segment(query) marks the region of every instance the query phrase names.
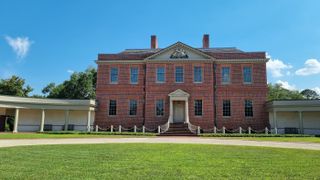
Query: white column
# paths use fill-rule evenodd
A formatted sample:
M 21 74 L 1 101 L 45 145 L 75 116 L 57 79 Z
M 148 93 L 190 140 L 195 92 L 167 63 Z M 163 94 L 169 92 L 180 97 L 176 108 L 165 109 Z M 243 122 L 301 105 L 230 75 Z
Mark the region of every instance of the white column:
M 188 105 L 188 99 L 186 99 L 185 104 L 185 123 L 189 123 L 189 118 Z
M 65 125 L 64 130 L 67 131 L 68 130 L 69 118 L 69 112 L 70 114 L 69 110 L 65 110 Z
M 43 132 L 44 130 L 45 116 L 45 111 L 46 110 L 42 109 L 41 119 L 40 126 L 40 132 Z
M 87 119 L 87 130 L 89 133 L 91 128 L 90 127 L 91 114 L 91 112 L 89 109 Z
M 277 123 L 276 112 L 274 109 L 273 114 L 273 118 L 274 128 L 277 129 Z
M 15 114 L 14 127 L 13 132 L 16 133 L 18 132 L 18 128 L 19 118 L 19 109 L 17 108 L 16 107 Z
M 173 123 L 173 102 L 170 96 L 170 107 L 169 118 L 169 122 L 172 123 Z
M 303 120 L 303 115 L 301 111 L 299 111 L 299 122 L 300 134 L 304 134 Z

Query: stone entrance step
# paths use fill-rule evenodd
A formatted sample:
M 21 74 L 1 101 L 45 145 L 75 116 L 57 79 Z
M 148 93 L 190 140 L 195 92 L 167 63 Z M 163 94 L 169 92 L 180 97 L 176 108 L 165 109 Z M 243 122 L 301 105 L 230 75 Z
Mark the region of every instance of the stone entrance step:
M 169 127 L 168 131 L 165 132 L 160 134 L 160 136 L 196 136 L 196 134 L 193 134 L 188 128 L 188 124 L 184 123 L 171 123 Z

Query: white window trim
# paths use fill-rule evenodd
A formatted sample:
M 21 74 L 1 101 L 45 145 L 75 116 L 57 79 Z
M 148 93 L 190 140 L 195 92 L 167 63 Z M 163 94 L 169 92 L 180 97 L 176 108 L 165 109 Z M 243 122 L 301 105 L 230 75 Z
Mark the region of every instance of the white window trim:
M 221 69 L 221 83 L 222 85 L 226 85 L 231 84 L 231 68 L 228 66 L 223 66 Z M 229 68 L 229 81 L 225 82 L 222 80 L 224 80 L 223 73 L 223 68 Z
M 109 80 L 110 84 L 118 84 L 119 80 L 119 68 L 117 67 L 110 67 Z M 112 79 L 112 69 L 115 68 L 117 69 L 117 81 L 113 82 Z
M 193 103 L 194 107 L 194 117 L 199 118 L 203 117 L 204 113 L 203 108 L 203 99 L 194 99 L 194 105 Z M 195 115 L 195 109 L 196 111 L 195 104 L 196 100 L 201 100 L 202 103 L 201 106 L 202 104 L 201 109 L 202 114 L 200 115 Z
M 139 68 L 137 67 L 130 67 L 130 84 L 136 85 L 137 83 L 138 85 L 139 79 Z M 131 81 L 131 77 L 132 73 L 131 72 L 131 68 L 136 68 L 137 70 L 137 82 L 133 82 Z
M 193 73 L 193 83 L 198 84 L 199 84 L 203 83 L 204 79 L 204 70 L 202 66 L 193 66 L 193 71 L 192 69 Z M 195 67 L 200 67 L 201 69 L 201 82 L 196 82 L 195 79 Z
M 128 115 L 131 117 L 136 117 L 138 113 L 138 100 L 134 99 L 129 99 L 129 108 Z M 132 100 L 136 101 L 137 108 L 136 113 L 135 115 L 130 115 L 130 108 L 131 108 L 130 104 L 131 106 L 130 101 Z
M 166 82 L 166 68 L 162 66 L 158 67 L 156 67 L 156 83 L 162 84 Z M 161 68 L 159 67 L 164 68 L 164 81 L 158 81 L 158 68 Z
M 224 116 L 223 113 L 223 102 L 222 105 L 222 117 L 225 118 L 231 118 L 232 114 L 231 108 L 232 110 L 232 106 L 231 103 L 232 105 L 231 100 L 229 100 L 230 102 L 230 116 Z M 222 101 L 226 100 L 228 99 L 225 99 Z
M 253 84 L 253 70 L 252 66 L 243 66 L 242 69 L 242 78 L 243 84 L 248 85 Z M 251 70 L 251 82 L 245 82 L 245 72 L 244 71 L 245 67 L 249 67 Z
M 156 99 L 155 104 L 155 116 L 158 117 L 164 117 L 165 115 L 165 100 L 163 99 Z M 162 100 L 163 102 L 163 115 L 157 115 L 157 102 L 158 100 Z
M 109 99 L 108 106 L 108 114 L 107 112 L 108 116 L 112 117 L 116 117 L 118 114 L 117 101 L 118 100 L 114 100 L 116 101 L 116 115 L 110 115 L 110 101 L 115 99 Z
M 175 83 L 180 84 L 184 83 L 184 74 L 185 76 L 184 66 L 175 66 L 174 75 L 174 77 Z M 176 67 L 182 67 L 183 72 L 182 70 L 183 75 L 182 73 L 183 76 L 182 77 L 182 82 L 177 82 L 176 79 Z
M 252 99 L 245 99 L 244 104 L 244 117 L 247 119 L 253 119 L 254 117 L 254 104 Z M 252 109 L 252 116 L 246 116 L 245 111 L 246 104 L 245 101 L 247 100 L 251 101 Z

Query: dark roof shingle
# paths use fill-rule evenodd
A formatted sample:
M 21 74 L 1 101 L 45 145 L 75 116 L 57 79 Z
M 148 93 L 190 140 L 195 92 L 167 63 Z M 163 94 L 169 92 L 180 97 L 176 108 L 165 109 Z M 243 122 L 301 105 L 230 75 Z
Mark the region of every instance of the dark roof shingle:
M 245 52 L 235 48 L 212 48 L 206 49 L 198 48 L 201 52 L 210 56 L 216 59 L 265 59 L 266 57 L 266 53 L 264 52 Z M 153 50 L 155 49 L 140 49 L 142 50 L 136 49 L 138 50 L 126 50 L 120 53 L 114 54 L 99 54 L 98 56 L 98 60 L 129 60 L 142 60 L 152 55 L 157 53 L 158 51 L 162 49 Z

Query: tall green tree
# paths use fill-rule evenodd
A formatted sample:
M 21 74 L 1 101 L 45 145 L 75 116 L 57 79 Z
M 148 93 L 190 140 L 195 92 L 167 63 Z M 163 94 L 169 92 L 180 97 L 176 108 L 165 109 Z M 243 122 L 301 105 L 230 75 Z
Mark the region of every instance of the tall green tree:
M 27 97 L 30 92 L 34 90 L 29 85 L 25 85 L 25 80 L 17 76 L 13 75 L 11 78 L 5 79 L 1 79 L 0 82 L 0 94 L 3 95 L 9 95 L 16 96 Z
M 319 94 L 315 91 L 310 89 L 306 89 L 300 92 L 300 94 L 301 94 L 307 99 L 319 99 Z
M 289 90 L 282 87 L 281 86 L 280 84 L 274 84 L 274 85 L 270 83 L 269 85 L 268 83 L 268 100 L 297 100 L 304 99 L 304 97 L 303 95 L 298 92 L 300 91 Z
M 94 99 L 95 97 L 96 81 L 97 74 L 96 69 L 92 68 L 88 68 L 83 72 L 76 72 L 71 75 L 70 79 L 65 81 L 61 84 L 55 85 L 57 84 L 52 83 L 48 84 L 42 91 L 48 98 L 56 98 L 77 99 Z

